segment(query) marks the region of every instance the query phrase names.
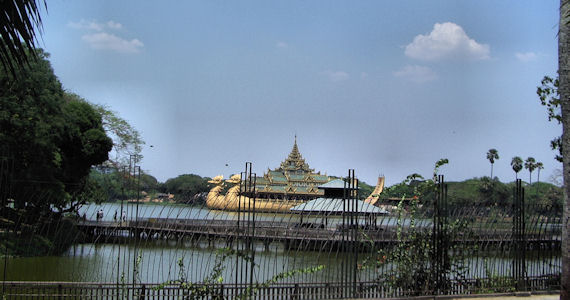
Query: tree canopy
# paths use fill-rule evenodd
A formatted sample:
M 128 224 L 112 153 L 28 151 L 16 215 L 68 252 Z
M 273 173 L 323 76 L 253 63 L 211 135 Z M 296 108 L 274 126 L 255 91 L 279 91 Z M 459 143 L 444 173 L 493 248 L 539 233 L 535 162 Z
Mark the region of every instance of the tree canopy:
M 537 87 L 537 92 L 536 92 L 539 97 L 541 104 L 547 108 L 548 117 L 549 121 L 555 120 L 559 125 L 562 122 L 561 105 L 559 89 L 559 78 L 552 78 L 548 76 L 544 76 L 541 82 L 541 85 Z M 551 148 L 554 150 L 558 150 L 558 153 L 555 157 L 557 161 L 562 162 L 562 144 L 561 135 L 551 140 Z
M 109 162 L 113 167 L 118 168 L 129 165 L 129 159 L 131 155 L 136 155 L 138 163 L 142 158 L 141 152 L 142 147 L 145 143 L 142 139 L 140 133 L 130 124 L 124 119 L 120 117 L 117 113 L 106 106 L 95 104 L 93 106 L 97 112 L 102 116 L 102 125 L 106 132 L 113 139 L 113 148 Z
M 512 168 L 515 173 L 515 177 L 518 178 L 518 172 L 520 172 L 522 170 L 523 166 L 523 161 L 521 157 L 517 156 L 516 156 L 512 158 L 511 165 Z
M 112 146 L 112 140 L 105 134 L 100 114 L 88 103 L 75 94 L 65 93 L 48 60 L 48 54 L 41 50 L 36 50 L 37 60 L 30 61 L 27 68 L 16 68 L 17 80 L 10 76 L 10 71 L 5 67 L 0 68 L 0 138 L 0 155 L 13 161 L 10 177 L 12 186 L 11 197 L 15 200 L 18 207 L 30 206 L 39 209 L 54 207 L 62 210 L 71 204 L 73 196 L 81 192 L 85 188 L 86 179 L 92 165 L 99 164 L 107 159 Z
M 177 201 L 184 201 L 186 202 L 192 199 L 197 194 L 209 191 L 208 181 L 211 178 L 205 177 L 200 177 L 199 175 L 191 174 L 184 174 L 178 176 L 174 178 L 168 179 L 164 184 L 164 191 L 170 193 L 175 194 Z

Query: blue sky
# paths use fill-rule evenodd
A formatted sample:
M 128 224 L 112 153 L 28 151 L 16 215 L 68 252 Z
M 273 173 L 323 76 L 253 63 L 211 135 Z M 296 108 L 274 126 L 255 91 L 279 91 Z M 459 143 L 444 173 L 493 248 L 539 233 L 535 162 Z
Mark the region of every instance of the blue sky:
M 447 157 L 451 163 L 441 169 L 450 181 L 489 175 L 490 165 L 484 156 L 488 149 L 497 148 L 501 158 L 495 163 L 494 174 L 506 182 L 515 178 L 509 162 L 513 156 L 534 157 L 545 164 L 540 180 L 546 180 L 561 165 L 556 162 L 548 141 L 562 132 L 559 126 L 550 122 L 534 91 L 544 75 L 554 75 L 557 69 L 557 39 L 558 1 L 209 1 L 69 1 L 51 0 L 44 16 L 43 47 L 50 53 L 53 67 L 65 88 L 93 102 L 107 105 L 140 130 L 146 143 L 142 168 L 162 181 L 188 172 L 203 176 L 228 175 L 241 171 L 246 161 L 251 161 L 257 174 L 278 166 L 290 151 L 296 133 L 300 150 L 311 167 L 331 175 L 345 175 L 351 167 L 360 179 L 373 184 L 379 174 L 384 174 L 388 184 L 397 183 L 413 172 L 429 176 L 436 160 Z

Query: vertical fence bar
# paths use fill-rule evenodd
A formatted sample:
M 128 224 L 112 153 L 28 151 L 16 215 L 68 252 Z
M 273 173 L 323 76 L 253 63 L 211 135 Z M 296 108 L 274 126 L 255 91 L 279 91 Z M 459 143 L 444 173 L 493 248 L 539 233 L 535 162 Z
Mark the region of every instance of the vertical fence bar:
M 350 189 L 351 200 L 353 207 L 353 213 L 352 213 L 354 221 L 353 235 L 352 240 L 353 246 L 352 248 L 353 252 L 352 275 L 352 297 L 358 297 L 357 290 L 357 280 L 358 262 L 359 240 L 358 238 L 360 225 L 359 224 L 358 199 L 357 194 L 357 180 L 355 177 L 355 173 L 354 169 L 351 169 L 350 184 L 349 183 Z
M 341 277 L 341 297 L 356 297 L 357 289 L 357 283 L 358 253 L 359 249 L 358 238 L 359 231 L 358 216 L 358 210 L 357 187 L 355 187 L 356 180 L 353 169 L 349 169 L 347 178 L 344 180 L 343 197 L 343 204 L 342 239 L 340 247 L 343 257 L 341 268 L 343 274 Z
M 346 180 L 344 183 L 342 204 L 343 202 L 342 221 L 342 234 L 340 247 L 342 255 L 341 265 L 340 284 L 340 297 L 343 298 L 345 297 L 346 282 L 347 270 L 348 270 L 347 265 L 348 263 L 346 254 L 348 249 L 347 245 L 348 239 L 348 234 L 347 213 L 347 192 L 346 194 L 347 186 Z
M 436 179 L 436 194 L 434 200 L 433 225 L 432 225 L 433 261 L 432 271 L 433 285 L 432 290 L 435 295 L 444 293 L 448 290 L 447 277 L 447 272 L 449 261 L 449 249 L 447 229 L 448 214 L 447 207 L 447 185 L 445 184 L 443 175 L 439 175 Z
M 525 219 L 524 194 L 524 190 L 521 179 L 517 179 L 514 190 L 513 205 L 513 231 L 511 244 L 513 245 L 512 249 L 513 253 L 513 278 L 515 282 L 515 288 L 519 291 L 523 291 L 527 289 L 526 278 L 526 250 Z
M 240 229 L 240 225 L 241 205 L 239 200 L 238 198 L 237 220 L 236 228 L 236 232 L 234 237 L 234 241 L 236 253 L 239 253 L 240 247 L 240 236 L 241 238 Z M 236 255 L 235 266 L 235 281 L 236 291 L 240 281 L 240 277 L 239 258 L 240 260 L 239 255 Z M 242 183 L 240 179 L 240 181 L 240 192 L 242 188 Z M 240 178 L 243 176 L 244 175 L 240 175 Z
M 139 220 L 138 216 L 139 212 L 140 192 L 140 181 L 141 171 L 140 166 L 136 166 L 136 155 L 135 158 L 135 164 L 133 167 L 133 173 L 134 179 L 136 183 L 137 193 L 135 215 L 135 226 L 131 226 L 131 234 L 133 234 L 134 240 L 133 268 L 132 283 L 133 298 L 135 297 L 137 274 L 139 266 L 137 265 L 138 257 L 139 235 L 140 235 L 139 228 Z M 137 173 L 137 168 L 138 170 L 138 176 Z

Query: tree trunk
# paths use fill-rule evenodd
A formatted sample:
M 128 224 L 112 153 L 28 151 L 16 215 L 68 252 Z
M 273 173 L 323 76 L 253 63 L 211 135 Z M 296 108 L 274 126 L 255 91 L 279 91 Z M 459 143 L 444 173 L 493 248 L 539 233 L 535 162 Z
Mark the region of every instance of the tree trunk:
M 529 187 L 532 183 L 532 180 L 531 182 L 532 178 L 532 172 L 529 172 Z
M 570 57 L 568 51 L 570 51 L 569 28 L 570 0 L 560 0 L 560 15 L 558 39 L 559 71 L 559 87 L 560 99 L 562 110 L 562 117 L 563 131 L 562 135 L 563 161 L 564 195 L 562 239 L 562 261 L 561 290 L 560 299 L 570 300 L 570 225 L 569 221 L 570 217 L 570 203 L 569 199 L 570 189 Z
M 493 163 L 491 163 L 491 177 L 490 177 L 492 181 L 493 177 Z

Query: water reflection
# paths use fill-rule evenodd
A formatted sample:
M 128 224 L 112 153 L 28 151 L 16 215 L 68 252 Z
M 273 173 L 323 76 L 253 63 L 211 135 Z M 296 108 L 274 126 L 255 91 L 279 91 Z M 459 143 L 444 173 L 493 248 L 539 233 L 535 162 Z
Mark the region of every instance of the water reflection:
M 41 281 L 111 282 L 132 282 L 133 266 L 137 265 L 134 244 L 81 244 L 71 247 L 65 255 L 59 256 L 13 258 L 7 259 L 6 280 Z M 148 241 L 136 247 L 140 256 L 138 282 L 158 283 L 178 279 L 182 276 L 193 281 L 200 281 L 209 275 L 215 264 L 217 248 L 226 246 L 220 241 L 210 245 L 205 241 L 193 241 L 187 240 L 180 243 L 170 240 Z M 317 282 L 342 280 L 344 264 L 348 258 L 345 254 L 334 251 L 293 251 L 285 249 L 281 243 L 272 243 L 267 247 L 260 243 L 255 245 L 255 280 L 261 282 L 266 280 L 279 273 L 324 264 L 325 270 L 312 274 L 302 274 L 287 280 L 291 282 L 301 280 Z M 470 278 L 492 275 L 509 275 L 511 271 L 511 259 L 507 252 L 495 251 L 488 251 L 469 258 L 466 264 Z M 529 276 L 558 273 L 560 264 L 560 252 L 553 252 L 549 255 L 538 251 L 528 251 L 527 268 Z M 232 283 L 235 279 L 236 257 L 229 257 L 223 264 L 226 268 L 222 274 L 225 282 Z M 385 272 L 392 267 L 388 264 L 381 270 L 367 269 L 359 271 L 359 280 L 374 280 L 378 275 L 377 271 Z M 360 263 L 366 258 L 367 254 L 359 254 Z M 183 272 L 179 266 L 179 258 L 184 263 Z M 240 260 L 240 266 L 247 264 Z

